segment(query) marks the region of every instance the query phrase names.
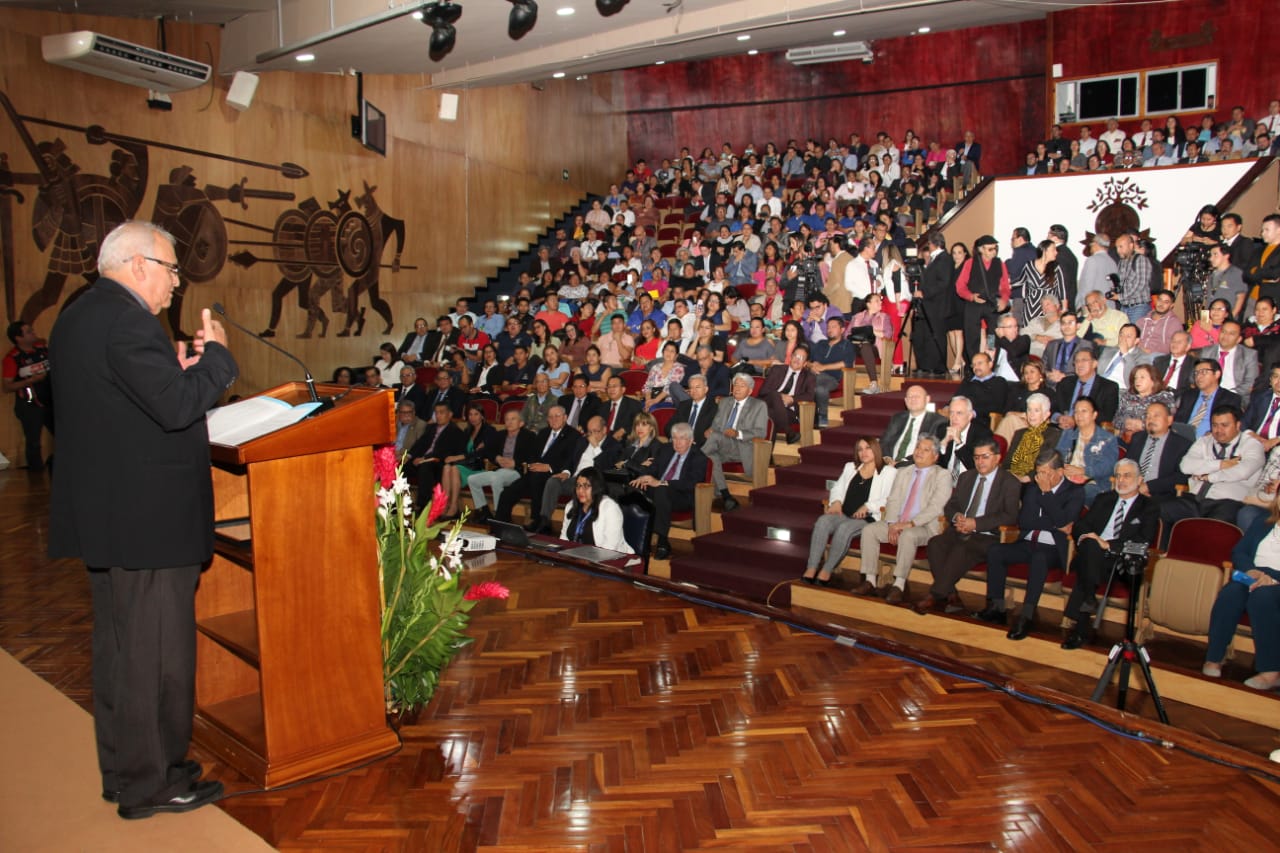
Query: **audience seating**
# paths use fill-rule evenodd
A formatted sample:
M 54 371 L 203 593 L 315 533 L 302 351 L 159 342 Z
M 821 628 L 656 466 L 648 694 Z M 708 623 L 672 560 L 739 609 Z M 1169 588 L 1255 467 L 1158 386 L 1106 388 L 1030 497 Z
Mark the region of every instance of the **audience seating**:
M 1144 637 L 1165 634 L 1186 638 L 1201 639 L 1207 637 L 1210 613 L 1215 597 L 1228 580 L 1230 572 L 1223 568 L 1223 555 L 1228 555 L 1244 533 L 1235 525 L 1214 519 L 1191 518 L 1180 520 L 1172 527 L 1168 550 L 1158 558 L 1150 573 L 1149 586 L 1141 616 L 1141 632 Z

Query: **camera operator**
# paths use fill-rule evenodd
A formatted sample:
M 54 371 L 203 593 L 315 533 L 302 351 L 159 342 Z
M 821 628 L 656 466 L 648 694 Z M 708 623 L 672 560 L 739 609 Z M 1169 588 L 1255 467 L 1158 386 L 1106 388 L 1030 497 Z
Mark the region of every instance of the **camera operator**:
M 784 304 L 789 306 L 799 301 L 807 305 L 810 294 L 821 293 L 822 283 L 817 260 L 812 255 L 808 243 L 798 234 L 793 234 L 789 239 L 791 257 L 785 269 L 783 285 L 784 289 Z
M 1242 271 L 1231 263 L 1230 249 L 1219 243 L 1208 247 L 1208 261 L 1211 270 L 1208 287 L 1205 298 L 1207 304 L 1216 299 L 1224 299 L 1230 304 L 1233 318 L 1241 319 L 1247 292 Z
M 1158 506 L 1154 500 L 1139 493 L 1144 481 L 1137 461 L 1125 458 L 1114 465 L 1114 490 L 1099 494 L 1084 517 L 1075 523 L 1072 533 L 1076 541 L 1076 552 L 1070 568 L 1078 577 L 1065 609 L 1065 616 L 1076 620 L 1061 646 L 1065 649 L 1076 649 L 1088 643 L 1092 629 L 1092 615 L 1099 605 L 1095 592 L 1099 584 L 1120 560 L 1136 562 L 1139 569 L 1145 568 L 1145 549 L 1156 540 L 1159 520 Z M 1140 575 L 1129 579 L 1130 589 L 1135 590 L 1141 579 Z
M 1115 241 L 1115 249 L 1119 259 L 1116 277 L 1111 278 L 1115 290 L 1107 295 L 1128 318 L 1130 323 L 1137 323 L 1151 312 L 1151 260 L 1136 251 L 1136 234 L 1120 234 Z
M 946 341 L 948 316 L 951 310 L 953 289 L 951 284 L 954 267 L 952 257 L 946 250 L 946 237 L 940 232 L 932 229 L 927 236 L 929 255 L 923 271 L 918 280 L 912 279 L 910 269 L 907 276 L 911 280 L 917 313 L 912 330 L 912 344 L 919 372 L 933 378 L 944 378 L 946 370 Z

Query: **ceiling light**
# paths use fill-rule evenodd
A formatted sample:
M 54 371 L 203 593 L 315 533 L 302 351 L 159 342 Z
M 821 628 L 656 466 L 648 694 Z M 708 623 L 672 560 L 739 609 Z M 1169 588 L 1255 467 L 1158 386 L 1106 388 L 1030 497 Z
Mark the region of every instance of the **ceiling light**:
M 422 23 L 432 28 L 432 33 L 429 44 L 429 56 L 432 61 L 440 61 L 451 52 L 456 42 L 456 30 L 453 25 L 459 20 L 462 14 L 462 7 L 447 0 L 442 1 L 423 8 Z
M 302 63 L 307 63 L 315 60 L 315 55 L 310 53 L 303 53 L 295 56 L 295 61 Z
M 580 74 L 582 75 L 577 75 L 576 80 L 579 81 L 583 81 L 588 79 L 588 75 L 584 74 Z
M 833 32 L 833 37 L 842 37 L 846 35 L 846 30 L 840 29 Z
M 756 49 L 752 49 L 747 52 L 747 55 L 753 56 L 758 54 L 760 52 Z
M 932 29 L 928 26 L 922 26 L 918 28 L 918 32 L 922 34 L 929 33 Z
M 750 34 L 741 34 L 736 37 L 738 41 L 745 41 L 750 40 L 751 37 Z
M 659 60 L 654 62 L 654 64 L 658 66 L 664 65 L 666 61 L 664 60 Z
M 536 26 L 538 10 L 535 0 L 510 0 L 512 6 L 508 21 L 508 34 L 511 39 L 519 40 Z
M 561 7 L 556 10 L 556 14 L 563 17 L 568 16 L 575 14 L 576 10 L 572 7 Z
M 611 16 L 621 11 L 627 4 L 630 0 L 596 0 L 596 6 L 599 13 L 603 16 Z
M 562 71 L 553 73 L 552 77 L 555 79 L 561 79 L 565 77 L 565 72 Z

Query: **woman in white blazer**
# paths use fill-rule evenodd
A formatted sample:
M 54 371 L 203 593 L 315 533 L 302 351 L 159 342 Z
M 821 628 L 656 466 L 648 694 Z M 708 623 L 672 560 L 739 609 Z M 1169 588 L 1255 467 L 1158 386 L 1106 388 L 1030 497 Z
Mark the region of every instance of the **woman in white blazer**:
M 827 510 L 817 521 L 811 538 L 807 567 L 802 577 L 803 582 L 830 587 L 833 572 L 847 553 L 852 540 L 869 524 L 876 520 L 888 500 L 897 468 L 885 465 L 878 438 L 859 438 L 855 445 L 854 460 L 845 465 L 840 477 L 829 492 Z
M 587 467 L 575 476 L 574 499 L 566 506 L 560 538 L 566 540 L 628 554 L 634 553 L 624 537 L 622 511 L 618 504 L 607 495 L 604 479 L 600 471 L 594 467 Z

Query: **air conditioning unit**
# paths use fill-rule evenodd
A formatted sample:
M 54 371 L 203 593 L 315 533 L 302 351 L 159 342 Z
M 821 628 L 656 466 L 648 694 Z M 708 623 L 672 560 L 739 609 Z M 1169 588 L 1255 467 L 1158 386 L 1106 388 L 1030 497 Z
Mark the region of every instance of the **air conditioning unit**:
M 785 55 L 786 60 L 797 65 L 802 65 L 851 60 L 860 60 L 867 64 L 875 58 L 871 48 L 867 42 L 860 41 L 837 44 L 789 49 Z
M 78 31 L 42 37 L 42 53 L 45 61 L 145 89 L 166 93 L 191 89 L 207 83 L 212 69 L 206 64 L 89 31 Z

